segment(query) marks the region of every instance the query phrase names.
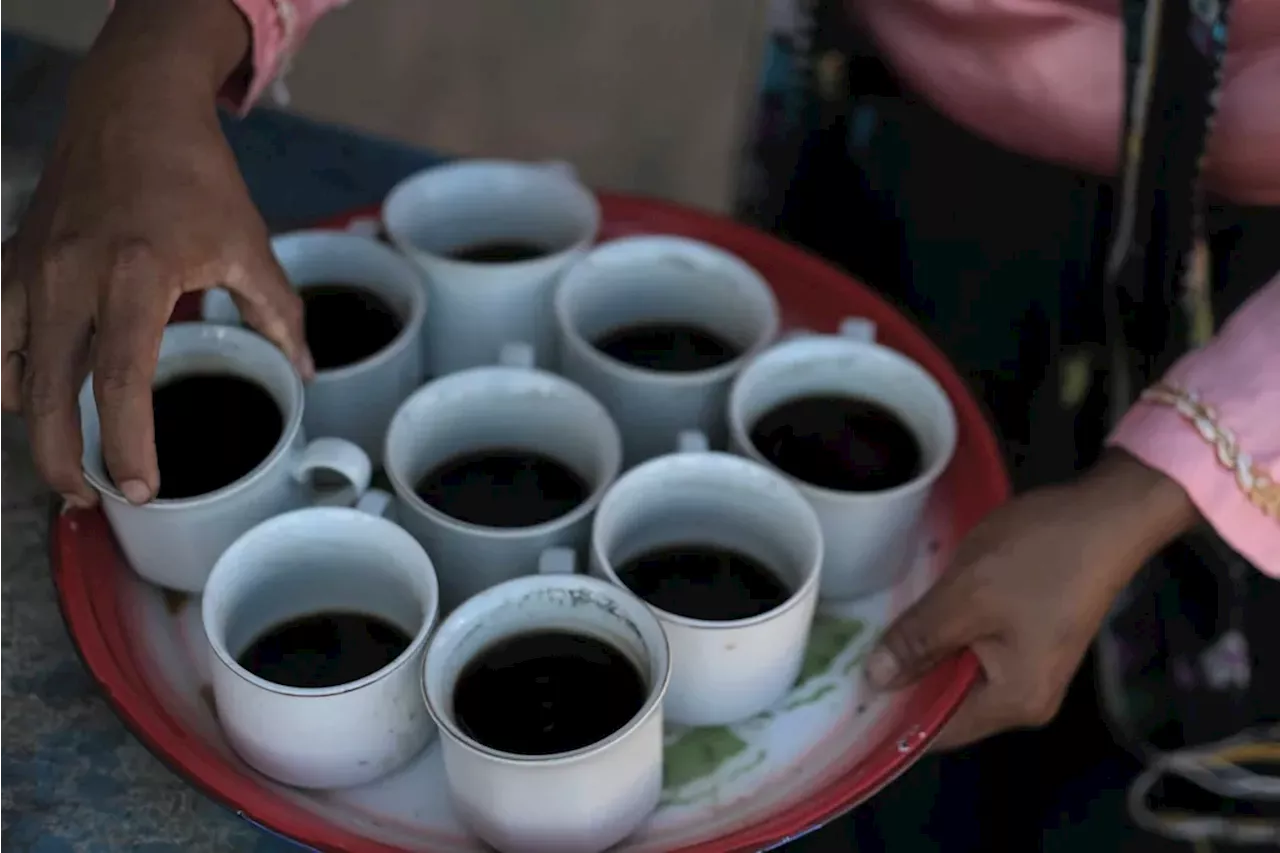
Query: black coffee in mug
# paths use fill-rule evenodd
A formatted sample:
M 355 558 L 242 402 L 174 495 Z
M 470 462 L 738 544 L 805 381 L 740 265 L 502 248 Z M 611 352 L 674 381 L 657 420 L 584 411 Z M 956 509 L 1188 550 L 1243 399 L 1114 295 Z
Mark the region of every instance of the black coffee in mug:
M 160 480 L 157 497 L 161 499 L 190 498 L 215 491 L 237 481 L 249 473 L 271 454 L 283 431 L 283 413 L 272 396 L 258 384 L 248 379 L 229 374 L 191 374 L 170 379 L 153 389 L 153 411 L 156 449 Z
M 532 526 L 552 520 L 569 512 L 586 500 L 591 491 L 587 481 L 562 462 L 539 452 L 512 448 L 495 448 L 467 452 L 448 459 L 427 473 L 416 485 L 417 495 L 430 506 L 461 521 L 484 526 L 511 528 Z
M 863 492 L 886 490 L 907 483 L 921 473 L 923 454 L 918 440 L 897 414 L 879 403 L 857 397 L 837 395 L 812 395 L 784 402 L 760 418 L 750 431 L 750 439 L 759 452 L 773 465 L 796 478 L 818 486 L 840 491 Z
M 460 728 L 471 738 L 490 748 L 521 755 L 540 756 L 576 750 L 601 741 L 625 726 L 646 703 L 647 682 L 630 658 L 610 644 L 593 636 L 564 630 L 537 630 L 499 640 L 479 653 L 462 669 L 453 691 L 453 714 Z
M 741 348 L 713 332 L 694 324 L 671 322 L 649 322 L 625 326 L 606 333 L 594 342 L 595 347 L 608 356 L 634 366 L 661 372 L 692 372 L 714 368 L 733 360 L 741 354 Z
M 473 263 L 490 264 L 523 262 L 536 259 L 550 254 L 551 250 L 545 246 L 530 241 L 510 240 L 493 240 L 468 245 L 450 251 L 447 256 L 455 260 Z
M 401 317 L 387 301 L 369 289 L 345 283 L 316 283 L 299 287 L 299 293 L 303 302 L 306 339 L 317 370 L 340 368 L 361 361 L 379 352 L 394 341 L 404 327 Z
M 672 614 L 700 620 L 727 621 L 750 618 L 771 611 L 788 600 L 793 592 L 771 569 L 753 557 L 729 548 L 696 544 L 665 546 L 642 553 L 616 568 L 617 577 L 636 595 L 652 606 Z
M 359 613 L 335 611 L 317 613 L 290 620 L 265 631 L 236 659 L 239 665 L 252 674 L 278 685 L 299 688 L 326 688 L 354 682 L 378 671 L 398 658 L 410 645 L 412 637 L 400 628 L 379 617 Z

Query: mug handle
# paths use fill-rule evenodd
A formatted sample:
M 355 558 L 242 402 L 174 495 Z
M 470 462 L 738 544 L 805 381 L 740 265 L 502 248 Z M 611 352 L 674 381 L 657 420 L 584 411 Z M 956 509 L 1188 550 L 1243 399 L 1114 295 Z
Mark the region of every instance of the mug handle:
M 228 290 L 221 288 L 213 288 L 205 291 L 201 298 L 201 321 L 209 323 L 231 326 L 242 326 L 242 318 Z
M 705 434 L 698 430 L 682 430 L 677 437 L 676 453 L 704 453 L 709 452 L 709 443 Z
M 838 328 L 838 335 L 843 338 L 870 343 L 874 343 L 876 339 L 877 328 L 875 322 L 869 319 L 860 317 L 846 317 L 841 322 Z
M 578 182 L 579 178 L 578 174 L 572 163 L 565 161 L 545 161 L 538 164 L 541 169 L 571 181 Z
M 526 369 L 531 369 L 535 367 L 535 351 L 531 345 L 522 341 L 514 341 L 503 344 L 499 349 L 498 362 L 499 366 Z
M 565 547 L 552 547 L 544 550 L 540 555 L 538 567 L 538 575 L 556 575 L 575 574 L 577 559 L 573 549 Z
M 838 326 L 836 336 L 846 339 L 861 342 L 874 343 L 876 339 L 877 327 L 874 321 L 860 317 L 844 317 Z M 801 328 L 788 331 L 779 337 L 779 343 L 783 343 L 821 335 L 813 330 Z
M 371 239 L 377 239 L 381 230 L 382 224 L 379 218 L 375 217 L 361 217 L 352 218 L 347 224 L 344 230 L 349 233 Z
M 299 483 L 307 484 L 315 470 L 331 470 L 349 482 L 350 489 L 340 489 L 335 497 L 320 501 L 320 503 L 353 506 L 368 491 L 372 475 L 372 468 L 370 460 L 366 453 L 351 441 L 330 437 L 312 439 L 299 456 L 293 467 L 293 476 Z
M 363 513 L 381 518 L 387 518 L 393 503 L 393 496 L 385 490 L 370 487 L 357 501 L 354 508 Z

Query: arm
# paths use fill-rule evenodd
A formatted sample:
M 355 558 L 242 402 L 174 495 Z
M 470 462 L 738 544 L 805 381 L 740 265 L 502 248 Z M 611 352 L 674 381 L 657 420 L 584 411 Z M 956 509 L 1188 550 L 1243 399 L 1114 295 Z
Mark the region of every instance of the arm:
M 348 0 L 226 0 L 222 2 L 177 2 L 161 0 L 115 0 L 113 12 L 95 46 L 95 54 L 118 54 L 109 65 L 116 67 L 130 63 L 117 61 L 127 56 L 148 57 L 145 73 L 155 73 L 154 60 L 164 59 L 166 71 L 176 59 L 183 65 L 195 65 L 215 83 L 215 92 L 244 114 L 283 71 L 316 20 L 331 9 Z
M 103 103 L 103 94 L 118 91 L 117 101 L 135 86 L 149 92 L 158 88 L 168 95 L 195 98 L 210 98 L 226 85 L 234 85 L 251 41 L 245 20 L 230 2 L 167 2 L 163 0 L 118 0 L 77 74 L 70 95 L 69 112 L 74 116 L 78 108 L 96 113 L 98 108 L 111 109 L 115 104 Z M 86 96 L 76 97 L 87 89 L 97 103 L 84 103 Z
M 1234 548 L 1268 575 L 1280 577 L 1280 274 L 1235 312 L 1212 343 L 1180 360 L 1123 419 L 1109 441 L 1180 484 L 1206 520 Z
M 23 221 L 6 244 L 3 268 L 3 408 L 26 416 L 35 461 L 43 477 L 74 507 L 91 506 L 97 498 L 82 474 L 78 399 L 80 382 L 90 373 L 102 424 L 103 456 L 115 482 L 130 501 L 143 504 L 157 491 L 159 479 L 152 430 L 151 383 L 165 325 L 180 295 L 219 286 L 230 291 L 247 323 L 283 349 L 304 379 L 314 374 L 303 331 L 301 303 L 271 253 L 268 233 L 243 182 L 214 108 L 218 92 L 250 99 L 279 67 L 284 48 L 296 45 L 323 3 L 249 0 L 120 0 L 70 84 L 64 122 Z
M 1211 344 L 1184 357 L 1125 417 L 1108 442 L 1113 446 L 1096 467 L 1073 483 L 1028 492 L 995 511 L 962 541 L 950 569 L 920 601 L 897 618 L 867 658 L 866 673 L 874 687 L 897 687 L 916 680 L 944 658 L 967 646 L 978 658 L 984 674 L 938 742 L 953 747 L 1013 727 L 1045 724 L 1057 711 L 1072 676 L 1114 599 L 1153 553 L 1204 518 L 1235 548 L 1267 574 L 1280 577 L 1280 318 L 1280 274 L 1232 316 Z

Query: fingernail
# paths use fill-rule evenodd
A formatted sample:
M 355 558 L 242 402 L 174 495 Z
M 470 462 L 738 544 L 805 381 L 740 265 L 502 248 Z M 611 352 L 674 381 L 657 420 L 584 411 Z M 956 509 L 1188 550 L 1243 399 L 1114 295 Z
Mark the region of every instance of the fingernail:
M 135 480 L 128 480 L 120 484 L 120 490 L 131 504 L 140 505 L 145 503 L 151 499 L 151 490 L 143 481 L 134 479 Z
M 874 649 L 868 656 L 865 667 L 865 671 L 868 682 L 877 689 L 883 689 L 889 686 L 896 678 L 901 670 L 896 657 L 886 648 L 881 646 Z
M 62 495 L 62 501 L 61 514 L 65 514 L 72 511 L 88 509 L 93 504 L 81 496 L 75 495 Z

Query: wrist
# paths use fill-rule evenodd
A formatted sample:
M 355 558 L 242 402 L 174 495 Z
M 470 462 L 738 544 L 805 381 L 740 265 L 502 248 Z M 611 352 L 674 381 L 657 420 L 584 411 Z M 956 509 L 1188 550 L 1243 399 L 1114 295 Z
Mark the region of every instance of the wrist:
M 90 51 L 72 88 L 72 98 L 82 89 L 93 89 L 92 99 L 101 100 L 104 89 L 110 89 L 119 97 L 136 88 L 161 96 L 192 100 L 211 106 L 227 80 L 248 67 L 251 38 L 248 22 L 231 0 L 116 0 L 114 9 Z
M 1194 527 L 1201 520 L 1198 511 L 1180 484 L 1161 472 L 1146 465 L 1124 451 L 1114 449 L 1107 452 L 1097 465 L 1077 483 L 1081 501 L 1089 508 L 1107 548 L 1111 550 L 1116 565 L 1131 565 L 1135 573 L 1143 562 L 1171 541 Z

